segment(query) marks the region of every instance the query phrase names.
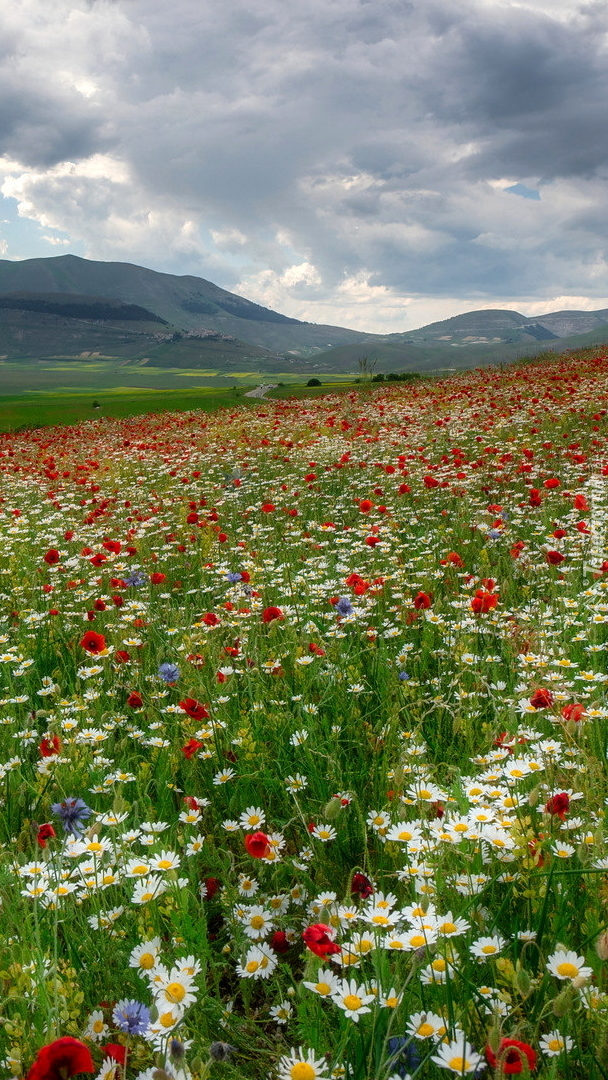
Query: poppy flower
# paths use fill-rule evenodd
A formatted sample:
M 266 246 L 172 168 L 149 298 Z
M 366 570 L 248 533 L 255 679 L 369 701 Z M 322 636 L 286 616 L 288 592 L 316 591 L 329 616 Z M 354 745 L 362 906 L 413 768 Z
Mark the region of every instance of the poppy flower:
M 28 1073 L 26 1080 L 63 1080 L 76 1074 L 84 1072 L 91 1073 L 96 1070 L 89 1050 L 80 1040 L 67 1036 L 58 1039 L 44 1047 L 42 1047 Z
M 154 585 L 161 584 L 166 580 L 166 574 L 159 572 L 155 572 L 150 574 L 150 583 Z
M 530 1045 L 514 1039 L 501 1038 L 496 1054 L 488 1045 L 485 1049 L 486 1060 L 492 1068 L 499 1066 L 498 1075 L 502 1076 L 519 1074 L 523 1072 L 525 1067 L 526 1074 L 536 1069 L 537 1054 Z
M 46 848 L 48 840 L 56 837 L 56 832 L 51 823 L 44 823 L 38 827 L 36 838 L 38 846 L 42 849 Z
M 280 608 L 274 606 L 270 606 L 265 608 L 261 616 L 263 622 L 267 624 L 277 620 L 282 620 L 284 616 Z
M 561 714 L 564 719 L 568 721 L 579 722 L 586 712 L 586 711 L 583 705 L 579 703 L 570 703 L 562 707 Z
M 125 1064 L 126 1058 L 127 1047 L 121 1044 L 109 1043 L 102 1047 L 101 1049 L 105 1056 L 123 1065 Z
M 246 835 L 244 841 L 247 852 L 254 858 L 263 858 L 270 852 L 269 840 L 268 836 L 262 831 L 257 831 L 253 833 Z
M 208 718 L 209 714 L 204 705 L 203 705 L 195 699 L 188 697 L 179 702 L 179 707 L 185 711 L 187 715 L 196 720 L 200 720 Z
M 216 877 L 205 877 L 202 882 L 202 886 L 204 886 L 205 891 L 203 899 L 207 900 L 211 900 L 221 887 L 221 881 Z
M 182 748 L 182 752 L 186 758 L 190 759 L 204 746 L 204 742 L 191 738 Z
M 280 930 L 274 932 L 271 937 L 269 943 L 272 950 L 278 955 L 283 955 L 289 951 L 290 947 L 290 943 L 285 932 Z
M 332 941 L 332 937 L 335 932 L 333 928 L 328 925 L 321 923 L 308 926 L 303 932 L 302 937 L 307 947 L 317 956 L 324 958 L 330 955 L 340 953 L 340 947 Z
M 132 708 L 141 708 L 143 705 L 143 700 L 141 696 L 138 692 L 134 691 L 128 695 L 127 700 L 127 705 Z
M 362 872 L 356 872 L 353 876 L 351 882 L 351 894 L 359 896 L 362 899 L 366 899 L 373 894 L 374 890 L 371 882 Z
M 359 508 L 361 512 L 366 513 L 370 512 L 373 508 L 374 505 L 372 501 L 368 499 L 364 499 L 359 501 Z
M 565 560 L 565 556 L 560 552 L 556 550 L 548 550 L 545 555 L 547 563 L 550 565 L 556 566 L 560 564 Z
M 94 631 L 90 630 L 85 633 L 80 642 L 81 647 L 93 655 L 99 655 L 106 650 L 106 641 L 104 636 Z
M 39 751 L 42 757 L 50 757 L 60 753 L 61 747 L 61 741 L 58 735 L 53 735 L 48 737 L 44 737 L 39 744 Z
M 545 812 L 553 816 L 559 817 L 561 821 L 564 821 L 570 806 L 570 798 L 567 792 L 560 792 L 550 798 L 545 805 Z
M 60 554 L 58 550 L 51 548 L 46 553 L 43 557 L 43 560 L 50 566 L 58 564 L 60 560 Z
M 432 605 L 432 600 L 430 596 L 424 592 L 419 592 L 413 600 L 413 605 L 416 610 L 420 610 L 429 609 Z
M 530 698 L 530 704 L 535 708 L 546 708 L 553 704 L 553 696 L 550 690 L 543 688 L 538 688 Z
M 471 601 L 470 605 L 472 610 L 475 614 L 486 613 L 496 608 L 498 601 L 498 596 L 494 593 L 478 589 Z

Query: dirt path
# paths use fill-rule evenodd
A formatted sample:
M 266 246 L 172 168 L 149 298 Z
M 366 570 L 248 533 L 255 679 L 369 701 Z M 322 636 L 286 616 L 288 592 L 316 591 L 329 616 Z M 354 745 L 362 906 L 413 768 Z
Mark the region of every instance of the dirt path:
M 279 384 L 262 384 L 252 390 L 245 393 L 244 396 L 248 397 L 259 398 L 264 397 L 267 392 L 275 387 Z

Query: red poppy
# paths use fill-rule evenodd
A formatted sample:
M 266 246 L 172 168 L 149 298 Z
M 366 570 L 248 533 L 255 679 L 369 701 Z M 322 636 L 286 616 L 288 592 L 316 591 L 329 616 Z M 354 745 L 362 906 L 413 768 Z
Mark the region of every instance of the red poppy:
M 195 699 L 188 697 L 179 702 L 179 706 L 185 711 L 187 715 L 196 720 L 200 720 L 208 718 L 209 714 L 204 705 L 203 705 Z
M 102 553 L 96 553 L 89 561 L 93 566 L 98 567 L 102 565 L 107 561 L 107 556 Z
M 206 889 L 202 898 L 206 900 L 211 900 L 221 887 L 221 881 L 215 877 L 207 877 L 203 879 L 202 886 Z
M 317 956 L 324 958 L 330 955 L 340 953 L 340 947 L 331 940 L 335 932 L 333 928 L 328 925 L 321 923 L 310 925 L 303 933 L 302 937 L 307 947 Z
M 89 1050 L 80 1040 L 67 1036 L 58 1039 L 44 1047 L 42 1047 L 28 1073 L 26 1080 L 64 1080 L 78 1073 L 95 1071 L 95 1067 Z
M 450 552 L 444 559 L 440 560 L 442 565 L 452 565 L 458 568 L 462 568 L 464 566 L 464 562 L 459 554 L 455 552 Z
M 570 796 L 565 792 L 560 792 L 550 798 L 545 805 L 545 812 L 551 815 L 559 817 L 561 821 L 564 821 L 570 806 Z
M 546 560 L 549 565 L 555 566 L 561 564 L 565 560 L 565 556 L 560 552 L 556 550 L 550 550 L 546 552 Z
M 43 559 L 49 566 L 56 565 L 60 560 L 60 554 L 58 550 L 50 548 L 43 557 Z
M 166 580 L 166 574 L 159 572 L 153 572 L 150 576 L 150 583 L 154 585 L 161 584 Z
M 351 894 L 359 896 L 362 899 L 366 899 L 373 894 L 374 890 L 371 882 L 362 872 L 356 872 L 353 876 L 351 882 Z
M 530 698 L 530 704 L 535 708 L 545 708 L 551 706 L 553 702 L 553 695 L 550 690 L 543 688 L 538 688 Z
M 127 698 L 127 705 L 132 708 L 141 708 L 143 705 L 143 701 L 142 697 L 139 692 L 134 691 L 129 694 Z
M 261 508 L 260 508 L 262 512 L 267 513 L 273 512 L 275 509 L 275 505 L 269 502 L 262 504 Z
M 267 624 L 276 620 L 282 620 L 284 616 L 280 608 L 274 606 L 265 607 L 261 617 L 263 622 Z
M 39 744 L 39 750 L 42 757 L 50 757 L 60 753 L 61 745 L 61 741 L 58 735 L 53 735 L 48 737 L 44 737 Z
M 266 857 L 270 850 L 268 835 L 261 831 L 257 831 L 254 833 L 246 835 L 244 841 L 247 852 L 254 858 L 262 858 Z
M 432 605 L 432 598 L 424 592 L 419 592 L 413 600 L 413 607 L 417 610 L 429 609 Z
M 56 833 L 52 824 L 48 823 L 44 823 L 38 827 L 36 839 L 38 846 L 42 849 L 46 848 L 48 840 L 56 837 Z
M 530 1045 L 514 1039 L 501 1038 L 496 1054 L 486 1045 L 485 1052 L 486 1058 L 490 1066 L 494 1068 L 499 1065 L 498 1075 L 503 1076 L 523 1073 L 525 1067 L 526 1073 L 533 1071 L 536 1067 L 537 1055 Z
M 496 608 L 498 601 L 498 596 L 494 593 L 478 589 L 471 601 L 470 605 L 473 612 L 477 614 L 486 613 Z
M 113 540 L 107 540 L 103 541 L 102 545 L 106 550 L 116 554 L 120 553 L 122 546 L 121 542 Z
M 186 758 L 190 759 L 204 746 L 204 742 L 192 738 L 182 748 L 182 752 Z
M 114 654 L 114 660 L 119 663 L 124 663 L 129 662 L 131 658 L 129 652 L 125 650 L 117 650 Z
M 358 505 L 361 512 L 366 513 L 370 512 L 373 508 L 374 505 L 372 501 L 368 499 L 364 499 L 359 501 Z
M 114 1060 L 120 1064 L 124 1065 L 126 1060 L 126 1055 L 127 1049 L 124 1045 L 112 1043 L 107 1043 L 101 1049 L 105 1056 Z
M 573 508 L 585 512 L 589 512 L 590 507 L 585 496 L 581 494 L 579 494 L 574 497 L 573 504 Z
M 275 931 L 272 936 L 269 942 L 271 948 L 277 955 L 283 955 L 289 951 L 290 947 L 290 943 L 285 932 L 286 931 Z
M 542 483 L 544 487 L 549 490 L 558 488 L 560 485 L 560 480 L 557 478 L 549 478 Z
M 106 650 L 106 641 L 103 635 L 91 630 L 86 632 L 80 642 L 81 647 L 93 655 L 98 655 Z
M 218 616 L 214 613 L 206 613 L 201 620 L 205 625 L 210 626 L 215 626 L 219 624 L 219 620 Z
M 561 714 L 564 719 L 568 721 L 579 722 L 586 713 L 585 707 L 579 703 L 571 703 L 562 707 Z

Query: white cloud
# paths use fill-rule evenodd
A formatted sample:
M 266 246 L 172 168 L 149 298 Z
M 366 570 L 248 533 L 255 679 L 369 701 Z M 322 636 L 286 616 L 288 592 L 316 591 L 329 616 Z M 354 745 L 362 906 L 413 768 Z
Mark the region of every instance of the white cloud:
M 592 307 L 602 305 L 608 262 L 605 176 L 608 166 L 608 119 L 604 106 L 608 83 L 603 50 L 608 26 L 604 5 L 563 0 L 425 0 L 424 5 L 404 0 L 302 0 L 295 6 L 276 0 L 223 4 L 207 0 L 25 0 L 0 11 L 0 74 L 3 195 L 16 201 L 21 217 L 40 226 L 40 254 L 67 239 L 91 258 L 127 260 L 174 272 L 199 274 L 293 316 L 375 330 L 399 330 L 475 307 L 542 305 L 571 294 Z M 507 189 L 539 191 L 540 199 L 514 197 Z

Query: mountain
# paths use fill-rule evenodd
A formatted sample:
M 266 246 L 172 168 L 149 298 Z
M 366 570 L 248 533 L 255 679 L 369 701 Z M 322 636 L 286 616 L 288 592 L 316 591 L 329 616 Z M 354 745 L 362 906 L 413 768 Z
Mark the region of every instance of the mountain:
M 345 328 L 305 323 L 273 311 L 227 291 L 204 279 L 189 275 L 177 276 L 158 272 L 127 263 L 93 261 L 70 255 L 18 261 L 0 260 L 0 295 L 16 293 L 43 294 L 76 294 L 80 296 L 114 298 L 125 304 L 140 306 L 154 313 L 178 331 L 205 330 L 233 337 L 277 353 L 291 352 L 306 355 L 339 344 L 354 343 L 365 338 L 365 334 Z
M 72 255 L 17 261 L 0 260 L 0 360 L 50 358 L 65 360 L 112 359 L 154 367 L 303 373 L 357 372 L 364 357 L 375 372 L 448 370 L 511 360 L 543 350 L 573 348 L 608 341 L 608 308 L 595 311 L 558 311 L 532 317 L 507 309 L 479 309 L 414 330 L 386 335 L 369 334 L 345 328 L 302 322 L 254 303 L 201 278 L 162 273 L 128 263 L 91 261 Z

